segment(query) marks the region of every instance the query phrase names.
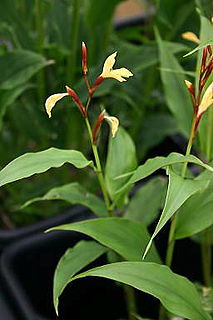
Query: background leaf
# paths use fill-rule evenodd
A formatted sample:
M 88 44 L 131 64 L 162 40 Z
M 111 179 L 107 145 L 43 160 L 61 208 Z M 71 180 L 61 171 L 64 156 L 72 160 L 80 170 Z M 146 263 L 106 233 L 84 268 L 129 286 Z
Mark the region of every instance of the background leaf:
M 51 61 L 47 61 L 45 58 L 38 54 L 30 51 L 22 50 L 18 50 L 20 51 L 9 52 L 5 54 L 0 56 L 0 71 L 1 69 L 0 78 L 0 89 L 12 89 L 17 86 L 24 83 L 30 79 L 35 73 L 44 67 L 53 62 Z
M 102 217 L 108 215 L 106 207 L 103 201 L 99 198 L 93 194 L 88 192 L 85 188 L 78 183 L 74 182 L 75 183 L 71 183 L 58 187 L 54 188 L 47 192 L 44 196 L 35 198 L 30 200 L 25 203 L 22 207 L 23 208 L 33 203 L 38 201 L 53 200 L 63 200 L 68 202 L 71 204 L 79 204 L 83 205 L 87 207 L 98 216 Z
M 142 253 L 146 246 L 150 238 L 147 230 L 145 226 L 141 224 L 128 220 L 120 218 L 98 218 L 96 219 L 88 220 L 80 222 L 63 225 L 52 228 L 47 231 L 58 230 L 67 230 L 80 232 L 85 234 L 93 238 L 102 244 L 108 247 L 116 252 L 120 255 L 127 260 L 140 261 L 142 257 Z M 155 248 L 153 248 L 150 252 L 147 257 L 147 261 L 161 262 Z
M 6 112 L 7 108 L 8 107 L 12 104 L 13 104 L 16 99 L 26 90 L 32 87 L 32 84 L 30 84 L 26 83 L 28 84 L 23 84 L 13 89 L 9 90 L 0 90 L 0 130 L 1 130 L 3 123 L 3 118 Z M 21 110 L 20 111 L 21 113 Z
M 166 193 L 167 180 L 162 177 L 158 176 L 153 178 L 145 183 L 139 188 L 131 199 L 129 204 L 125 212 L 124 217 L 130 220 L 141 222 L 146 226 L 149 226 L 156 218 L 159 214 L 160 210 L 163 205 Z
M 201 300 L 192 282 L 185 278 L 174 273 L 167 267 L 153 263 L 143 262 L 120 262 L 116 263 L 110 264 L 95 268 L 75 276 L 72 280 L 83 278 L 87 276 L 92 276 L 108 278 L 134 287 L 135 288 L 150 294 L 158 298 L 167 310 L 177 315 L 193 320 L 211 320 L 210 316 L 203 310 Z
M 185 78 L 184 75 L 184 71 L 180 65 L 175 57 L 167 49 L 158 32 L 156 32 L 156 39 L 159 46 L 160 62 L 160 66 L 161 78 L 163 83 L 166 100 L 169 108 L 174 115 L 177 121 L 178 126 L 182 132 L 188 137 L 191 125 L 192 119 L 192 113 L 193 109 L 190 97 L 184 82 Z M 170 69 L 176 71 L 173 73 L 164 71 L 164 69 Z
M 32 176 L 32 175 L 44 172 L 51 168 L 56 167 L 62 166 L 66 162 L 71 164 L 78 168 L 83 168 L 88 166 L 92 164 L 92 161 L 88 161 L 81 152 L 74 150 L 65 150 L 54 148 L 50 148 L 40 152 L 31 153 L 27 153 L 19 157 L 12 161 L 5 167 L 0 171 L 0 186 L 25 178 Z
M 119 179 L 121 180 L 115 180 L 115 177 L 119 175 L 124 174 L 135 169 L 137 165 L 136 154 L 134 143 L 128 133 L 124 129 L 120 127 L 115 138 L 111 138 L 109 144 L 107 159 L 105 170 L 105 175 L 106 185 L 111 198 L 118 204 L 118 198 L 120 201 L 120 205 L 122 206 L 124 202 L 127 191 L 120 193 L 121 194 L 116 193 L 129 178 Z
M 209 172 L 205 171 L 199 175 L 195 180 L 199 180 L 208 178 L 210 182 L 209 186 L 204 190 L 194 195 L 184 203 L 184 205 L 180 208 L 176 225 L 175 236 L 176 239 L 180 239 L 182 238 L 189 237 L 207 228 L 213 224 L 213 191 L 212 193 L 213 187 L 213 177 L 211 176 L 209 177 Z

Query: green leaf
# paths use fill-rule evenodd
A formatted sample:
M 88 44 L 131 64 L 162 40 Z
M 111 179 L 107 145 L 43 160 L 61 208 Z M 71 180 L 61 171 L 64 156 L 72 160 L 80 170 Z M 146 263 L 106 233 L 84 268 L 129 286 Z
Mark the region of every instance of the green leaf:
M 71 280 L 73 276 L 83 268 L 103 254 L 107 252 L 108 249 L 102 246 L 94 241 L 87 241 L 81 240 L 83 241 L 78 242 L 74 247 L 67 250 L 58 263 L 54 276 L 54 286 L 53 293 L 54 307 L 58 316 L 58 308 L 59 298 L 63 291 L 67 285 Z
M 32 48 L 34 45 L 33 41 L 31 31 L 28 24 L 30 15 L 29 16 L 30 11 L 28 7 L 27 6 L 27 1 L 24 6 L 24 9 L 26 9 L 26 16 L 24 17 L 23 18 L 22 11 L 19 6 L 19 10 L 17 10 L 17 1 L 15 0 L 1 0 L 0 3 L 0 21 L 8 25 L 11 30 L 13 43 L 12 44 L 20 47 L 21 46 L 25 48 Z M 32 26 L 32 19 L 31 17 L 30 25 Z M 34 36 L 33 38 L 35 38 L 35 30 L 34 32 Z M 31 3 L 31 8 L 33 7 Z
M 143 70 L 156 64 L 159 62 L 158 47 L 156 43 L 145 43 L 141 46 L 133 44 L 129 42 L 121 41 L 116 38 L 115 41 L 116 50 L 120 53 L 119 58 L 119 65 L 124 66 L 131 70 L 136 74 Z M 176 54 L 183 51 L 188 51 L 188 47 L 182 44 L 173 42 L 165 41 L 165 45 L 168 51 L 172 53 L 172 54 Z
M 213 38 L 211 38 L 202 42 L 194 49 L 188 53 L 183 56 L 186 57 L 190 55 L 191 55 L 199 50 L 203 49 L 205 46 L 209 45 L 213 45 Z
M 175 238 L 178 239 L 189 237 L 200 232 L 200 231 L 204 230 L 209 227 L 213 224 L 213 179 L 211 179 L 211 182 L 207 188 L 203 191 L 197 194 L 196 194 L 186 201 L 179 211 L 176 227 L 175 234 Z M 201 218 L 202 215 L 202 220 Z
M 105 172 L 106 185 L 111 198 L 116 202 L 117 202 L 119 198 L 122 198 L 121 202 L 123 203 L 126 195 L 127 191 L 120 193 L 121 194 L 116 193 L 122 186 L 124 184 L 127 182 L 128 178 L 124 178 L 119 180 L 115 180 L 115 177 L 119 175 L 124 174 L 135 169 L 137 165 L 136 153 L 134 143 L 129 135 L 124 129 L 120 127 L 117 134 L 115 138 L 110 139 L 106 165 Z M 122 203 L 121 206 L 122 208 Z
M 99 242 L 103 245 L 108 247 L 113 250 L 127 260 L 140 261 L 142 257 L 142 253 L 146 246 L 150 238 L 146 227 L 141 224 L 128 220 L 120 218 L 98 218 L 94 219 L 53 227 L 47 231 L 58 230 L 67 230 L 80 232 L 85 234 L 91 237 Z M 147 257 L 147 261 L 161 262 L 156 251 L 154 247 Z
M 44 172 L 51 168 L 60 167 L 65 163 L 69 163 L 73 165 L 78 168 L 83 168 L 92 165 L 92 161 L 88 161 L 81 152 L 74 150 L 66 150 L 54 148 L 50 148 L 40 152 L 31 153 L 27 153 L 19 157 L 12 161 L 5 167 L 0 171 L 0 186 L 25 178 L 32 176 L 32 175 Z
M 210 316 L 203 310 L 201 301 L 198 293 L 194 285 L 186 278 L 173 273 L 167 266 L 159 265 L 154 263 L 144 262 L 119 262 L 117 263 L 109 264 L 86 271 L 69 280 L 74 280 L 90 276 L 107 278 L 124 283 L 144 292 L 148 293 L 159 299 L 166 309 L 175 314 L 192 320 L 211 320 Z
M 201 166 L 205 168 L 211 172 L 213 172 L 213 167 L 210 166 L 204 163 L 199 159 L 193 155 L 185 156 L 181 154 L 175 152 L 170 154 L 166 157 L 162 157 L 160 156 L 147 160 L 143 165 L 139 166 L 131 178 L 129 182 L 129 183 L 133 183 L 145 178 L 150 175 L 157 170 L 161 168 L 166 167 L 173 164 L 187 162 L 196 164 Z
M 162 177 L 158 176 L 153 178 L 141 186 L 140 188 L 131 199 L 127 209 L 125 213 L 124 217 L 130 220 L 141 222 L 145 225 L 148 226 L 154 221 L 159 214 L 160 209 L 163 205 L 163 202 L 165 198 L 167 181 Z
M 29 80 L 35 73 L 44 67 L 53 62 L 51 61 L 47 61 L 45 58 L 38 54 L 30 51 L 22 50 L 17 50 L 19 51 L 10 52 L 0 56 L 0 71 L 1 69 L 0 78 L 0 89 L 8 89 L 6 90 L 12 89 L 17 86 L 22 84 Z
M 157 225 L 148 245 L 144 253 L 144 257 L 146 255 L 151 245 L 153 240 L 155 237 L 169 220 L 173 215 L 184 203 L 190 197 L 197 192 L 205 189 L 209 185 L 209 180 L 197 180 L 185 179 L 180 176 L 176 174 L 169 168 L 169 183 L 164 208 Z
M 140 155 L 144 155 L 147 151 L 156 146 L 160 144 L 166 137 L 178 132 L 178 129 L 174 117 L 168 114 L 164 113 L 156 114 L 156 113 L 149 116 L 148 115 L 144 118 L 143 122 L 140 127 L 140 130 L 139 135 L 137 140 L 139 141 L 138 146 L 138 151 Z M 143 143 L 140 142 L 143 141 Z
M 206 16 L 210 21 L 212 14 L 212 5 L 211 1 L 207 0 L 196 0 L 196 5 L 199 9 L 200 11 L 201 9 L 201 14 Z
M 32 84 L 23 84 L 17 87 L 12 90 L 0 90 L 0 129 L 2 128 L 3 122 L 3 118 L 6 112 L 7 108 L 8 107 L 12 104 L 13 104 L 16 99 L 26 90 L 32 87 Z
M 161 73 L 161 77 L 163 84 L 167 103 L 169 108 L 174 115 L 177 121 L 177 123 L 181 131 L 188 137 L 190 131 L 192 118 L 192 109 L 193 111 L 191 100 L 188 92 L 185 85 L 184 80 L 185 79 L 184 75 L 184 71 L 178 62 L 174 55 L 171 54 L 167 49 L 164 43 L 161 39 L 159 34 L 156 30 L 156 38 L 159 48 Z M 164 71 L 164 69 L 171 69 L 177 71 L 174 73 Z
M 94 63 L 97 63 L 98 56 L 102 55 L 103 49 L 107 47 L 110 37 L 112 30 L 112 22 L 114 11 L 116 7 L 119 3 L 124 0 L 110 0 L 112 1 L 105 0 L 99 1 L 95 0 L 91 0 L 86 3 L 84 15 L 85 21 L 85 25 L 88 36 L 90 51 L 90 56 L 93 60 Z M 101 38 L 100 36 L 101 33 Z
M 83 205 L 87 207 L 98 216 L 103 217 L 108 215 L 106 207 L 103 201 L 99 198 L 93 194 L 88 192 L 85 188 L 78 183 L 74 182 L 74 183 L 65 184 L 65 185 L 58 187 L 54 188 L 47 192 L 44 196 L 35 198 L 30 200 L 25 203 L 22 207 L 23 208 L 33 203 L 38 201 L 55 200 L 64 200 L 72 204 L 79 204 Z

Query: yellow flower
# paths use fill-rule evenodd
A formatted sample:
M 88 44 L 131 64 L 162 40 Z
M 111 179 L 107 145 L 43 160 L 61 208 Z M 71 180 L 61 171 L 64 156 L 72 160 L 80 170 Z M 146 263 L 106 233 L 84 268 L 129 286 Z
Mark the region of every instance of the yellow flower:
M 54 94 L 47 98 L 46 102 L 45 103 L 45 108 L 47 113 L 50 119 L 51 117 L 51 112 L 56 103 L 64 97 L 69 95 L 67 94 L 69 93 L 56 93 L 58 94 Z
M 102 73 L 100 76 L 100 77 L 105 78 L 113 78 L 121 82 L 126 81 L 128 80 L 124 79 L 134 75 L 127 69 L 125 68 L 116 69 L 112 69 L 115 63 L 115 58 L 117 54 L 117 52 L 116 52 L 112 54 L 105 60 L 103 68 Z M 123 78 L 124 77 L 126 78 Z
M 206 90 L 203 96 L 200 104 L 198 108 L 198 112 L 197 117 L 200 117 L 213 103 L 213 81 Z
M 183 35 L 181 35 L 183 39 L 194 42 L 194 43 L 199 44 L 200 42 L 199 37 L 198 39 L 197 35 L 192 32 L 188 32 L 190 31 L 183 33 L 181 34 Z
M 66 87 L 67 93 L 60 93 L 54 94 L 47 98 L 46 102 L 45 103 L 45 109 L 50 119 L 51 117 L 51 112 L 56 103 L 60 100 L 66 96 L 70 96 L 73 100 L 77 106 L 84 117 L 86 117 L 86 112 L 85 108 L 82 103 L 78 96 L 74 90 L 67 86 Z
M 118 129 L 119 123 L 119 122 L 118 118 L 117 118 L 113 116 L 104 115 L 104 119 L 108 122 L 111 128 L 112 137 L 115 137 L 116 134 Z

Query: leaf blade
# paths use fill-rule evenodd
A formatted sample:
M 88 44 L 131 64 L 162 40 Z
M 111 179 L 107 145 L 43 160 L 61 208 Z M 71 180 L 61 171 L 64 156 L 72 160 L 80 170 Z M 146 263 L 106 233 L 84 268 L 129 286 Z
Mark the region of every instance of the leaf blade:
M 48 191 L 44 196 L 35 198 L 30 200 L 29 200 L 22 205 L 22 209 L 33 203 L 38 201 L 57 200 L 63 200 L 68 202 L 71 204 L 79 204 L 83 205 L 87 207 L 98 216 L 103 217 L 108 215 L 107 213 L 107 209 L 103 201 L 99 198 L 93 194 L 88 192 L 87 190 L 78 183 L 75 182 L 73 183 L 66 184 L 62 186 L 56 187 Z
M 65 288 L 74 274 L 78 272 L 83 268 L 103 254 L 107 252 L 108 249 L 94 241 L 88 241 L 82 240 L 76 244 L 73 248 L 68 249 L 58 262 L 54 275 L 54 281 L 53 296 L 54 306 L 58 316 L 58 308 L 59 298 Z
M 92 161 L 88 161 L 81 152 L 74 150 L 66 150 L 54 148 L 50 148 L 43 151 L 32 153 L 27 153 L 17 158 L 12 161 L 0 171 L 0 186 L 25 178 L 29 177 L 35 174 L 41 173 L 53 168 L 62 166 L 66 162 L 71 164 L 80 169 L 88 166 L 92 165 Z
M 117 262 L 119 263 L 114 263 L 95 268 L 75 276 L 72 280 L 79 279 L 88 276 L 96 276 L 110 279 L 124 283 L 142 291 L 150 294 L 159 299 L 166 309 L 175 314 L 194 320 L 211 320 L 207 313 L 203 310 L 200 298 L 193 284 L 187 279 L 174 273 L 166 266 L 156 264 L 147 262 Z
M 120 218 L 115 218 L 98 218 L 75 223 L 68 224 L 55 227 L 46 231 L 59 230 L 67 230 L 80 232 L 89 236 L 98 241 L 103 245 L 108 247 L 116 252 L 124 258 L 124 259 L 129 260 L 140 261 L 142 257 L 142 253 L 144 249 L 150 238 L 148 233 L 146 227 L 141 224 L 126 219 Z M 148 260 L 160 262 L 160 259 L 155 248 L 154 249 L 147 258 Z

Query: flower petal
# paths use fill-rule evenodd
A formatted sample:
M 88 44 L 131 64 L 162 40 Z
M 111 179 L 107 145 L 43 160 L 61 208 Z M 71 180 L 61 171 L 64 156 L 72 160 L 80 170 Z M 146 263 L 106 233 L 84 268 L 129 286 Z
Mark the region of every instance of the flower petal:
M 113 116 L 109 116 L 105 115 L 104 118 L 109 124 L 111 128 L 112 137 L 115 137 L 117 130 L 118 130 L 119 122 L 118 118 L 117 118 Z
M 213 101 L 213 81 L 206 90 L 204 94 L 200 104 L 198 108 L 198 114 L 197 116 L 199 117 L 201 115 L 212 105 Z
M 186 33 L 182 33 L 182 35 L 181 35 L 183 39 L 194 42 L 194 43 L 199 44 L 200 42 L 199 37 L 198 39 L 197 35 L 192 32 L 184 32 Z
M 68 96 L 68 93 L 56 93 L 58 94 L 54 94 L 47 98 L 46 102 L 45 103 L 45 108 L 47 113 L 50 119 L 51 115 L 51 111 L 57 102 L 63 98 L 63 97 Z
M 115 58 L 117 54 L 117 52 L 116 52 L 112 54 L 105 60 L 101 76 L 105 78 L 106 78 L 108 74 L 113 67 L 115 63 Z
M 109 77 L 112 78 L 113 78 L 121 82 L 126 81 L 128 81 L 122 77 L 124 77 L 128 78 L 133 75 L 128 69 L 124 68 L 119 68 L 121 69 L 115 69 L 110 71 L 110 73 Z

